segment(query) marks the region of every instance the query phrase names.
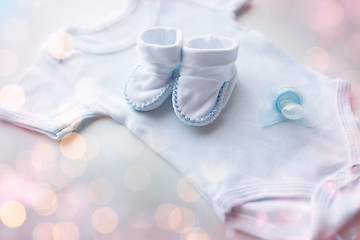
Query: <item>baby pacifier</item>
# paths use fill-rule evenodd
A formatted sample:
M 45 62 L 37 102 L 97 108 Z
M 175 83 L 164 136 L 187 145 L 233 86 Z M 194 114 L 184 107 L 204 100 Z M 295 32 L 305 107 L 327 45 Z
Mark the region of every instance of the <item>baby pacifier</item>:
M 310 87 L 311 91 L 307 91 L 307 87 L 298 88 L 292 87 L 285 87 L 281 88 L 274 85 L 269 85 L 262 90 L 261 94 L 263 102 L 263 106 L 260 112 L 259 117 L 260 123 L 265 127 L 267 127 L 282 121 L 292 121 L 302 125 L 308 127 L 314 126 L 316 121 L 317 117 L 316 111 L 311 110 L 313 109 L 314 99 L 318 97 L 319 94 L 316 94 L 313 90 L 317 88 L 311 88 Z

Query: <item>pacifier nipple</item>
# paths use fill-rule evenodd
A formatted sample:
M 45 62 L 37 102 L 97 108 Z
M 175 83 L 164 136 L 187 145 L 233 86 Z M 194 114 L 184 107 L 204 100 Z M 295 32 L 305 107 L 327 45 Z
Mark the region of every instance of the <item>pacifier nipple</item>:
M 302 106 L 298 104 L 294 103 L 287 103 L 283 109 L 282 108 L 282 112 L 281 112 L 284 117 L 290 120 L 298 120 L 303 118 L 305 113 L 305 112 Z
M 305 113 L 304 109 L 302 105 L 302 101 L 299 93 L 296 89 L 292 88 L 288 88 L 281 90 L 278 94 L 275 104 L 276 104 L 276 108 L 281 115 L 287 119 L 292 120 L 298 120 L 303 118 L 305 114 Z
M 265 127 L 267 127 L 282 121 L 291 121 L 304 126 L 311 127 L 315 125 L 319 114 L 314 109 L 315 104 L 316 106 L 315 100 L 320 94 L 316 85 L 311 85 L 300 88 L 288 87 L 282 88 L 275 85 L 268 85 L 262 89 L 261 95 L 263 103 L 263 105 L 259 113 L 259 122 Z

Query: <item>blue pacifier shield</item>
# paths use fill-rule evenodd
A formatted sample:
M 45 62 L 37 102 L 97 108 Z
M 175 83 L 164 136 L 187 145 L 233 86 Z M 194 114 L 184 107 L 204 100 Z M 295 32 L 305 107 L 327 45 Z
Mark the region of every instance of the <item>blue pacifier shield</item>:
M 263 102 L 263 107 L 260 112 L 259 119 L 262 125 L 266 127 L 282 121 L 293 121 L 305 126 L 309 127 L 315 125 L 316 119 L 317 117 L 315 111 L 311 111 L 312 109 L 313 100 L 320 95 L 314 91 L 305 91 L 308 89 L 304 86 L 301 93 L 298 88 L 288 87 L 280 88 L 274 85 L 269 85 L 263 89 L 261 94 Z M 307 93 L 305 97 L 303 93 Z M 317 89 L 313 87 L 312 89 Z

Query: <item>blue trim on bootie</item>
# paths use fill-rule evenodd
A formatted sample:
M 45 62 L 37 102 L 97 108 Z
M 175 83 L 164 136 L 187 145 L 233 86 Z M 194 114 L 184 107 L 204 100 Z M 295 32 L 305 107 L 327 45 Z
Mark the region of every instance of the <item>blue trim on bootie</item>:
M 178 105 L 178 99 L 177 95 L 178 87 L 178 81 L 180 76 L 177 76 L 175 80 L 175 81 L 172 98 L 173 102 L 173 107 L 176 114 L 181 120 L 188 124 L 196 126 L 201 126 L 206 125 L 207 121 L 209 124 L 217 112 L 218 111 L 220 110 L 221 104 L 222 101 L 224 96 L 224 92 L 226 91 L 228 84 L 228 82 L 224 82 L 221 87 L 215 104 L 213 108 L 209 114 L 199 119 L 194 119 L 192 120 L 184 114 L 183 114 Z
M 172 75 L 168 78 L 170 79 L 171 78 L 172 79 L 168 85 L 160 91 L 160 93 L 150 100 L 144 103 L 135 103 L 131 101 L 127 93 L 127 90 L 129 83 L 133 78 L 136 72 L 141 66 L 142 65 L 137 65 L 129 77 L 124 87 L 124 94 L 127 101 L 130 106 L 134 109 L 138 111 L 145 111 L 150 107 L 155 104 L 159 102 L 160 99 L 170 91 L 173 87 L 174 82 L 173 79 L 179 74 L 175 73 L 178 71 L 177 69 L 173 70 Z

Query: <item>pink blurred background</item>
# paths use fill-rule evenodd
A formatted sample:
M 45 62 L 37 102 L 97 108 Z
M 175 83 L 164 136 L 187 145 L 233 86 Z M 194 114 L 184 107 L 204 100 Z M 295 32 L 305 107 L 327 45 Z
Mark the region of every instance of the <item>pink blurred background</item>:
M 343 78 L 353 82 L 353 99 L 354 111 L 359 117 L 360 101 L 360 19 L 360 1 L 356 0 L 274 0 L 270 1 L 262 0 L 253 0 L 251 9 L 241 16 L 239 16 L 239 22 L 251 28 L 254 28 L 262 32 L 268 37 L 280 48 L 294 58 L 302 62 L 311 68 L 332 78 Z
M 146 211 L 130 205 L 117 206 L 117 213 L 123 213 L 127 220 L 118 224 L 113 211 L 105 207 L 97 208 L 91 205 L 87 199 L 91 185 L 87 186 L 73 178 L 65 193 L 59 194 L 47 186 L 43 186 L 41 174 L 36 173 L 37 169 L 23 163 L 25 154 L 14 151 L 17 145 L 21 144 L 33 154 L 37 152 L 51 151 L 60 152 L 59 144 L 42 139 L 30 143 L 31 137 L 26 137 L 19 143 L 11 136 L 9 141 L 0 145 L 0 207 L 3 217 L 0 222 L 0 240 L 21 239 L 45 240 L 50 239 L 79 239 L 79 224 L 85 221 L 80 217 L 109 218 L 109 224 L 117 229 L 105 238 L 108 239 L 134 239 L 147 239 L 221 240 L 224 232 L 213 214 L 207 219 L 198 216 L 205 214 L 201 204 L 178 208 L 173 205 L 161 205 L 157 203 L 151 203 L 152 211 Z M 353 83 L 353 95 L 352 100 L 354 112 L 360 117 L 360 0 L 253 0 L 250 8 L 238 16 L 239 23 L 247 27 L 256 29 L 263 33 L 281 49 L 295 59 L 305 64 L 309 67 L 332 78 L 345 78 Z M 68 23 L 87 24 L 101 18 L 122 4 L 107 5 L 105 0 L 103 8 L 95 8 L 85 0 L 0 0 L 0 88 L 8 83 L 15 83 L 26 69 L 32 64 L 40 46 L 44 43 L 50 34 Z M 165 230 L 168 222 L 160 223 L 153 219 L 163 208 L 176 217 L 179 211 L 188 212 L 191 220 L 202 226 L 191 235 L 181 235 Z M 360 240 L 360 214 L 340 231 L 333 239 Z M 82 236 L 92 236 L 92 239 L 105 239 L 101 232 L 106 230 L 90 220 L 86 223 L 89 230 L 81 231 Z M 47 199 L 43 206 L 31 203 L 30 198 L 27 193 L 31 194 L 40 189 L 39 199 Z M 112 185 L 117 189 L 118 182 L 113 177 L 113 181 L 96 183 L 100 186 L 108 186 L 112 198 Z M 103 150 L 100 139 L 94 139 L 88 136 L 84 141 Z M 168 183 L 173 189 L 173 195 L 177 194 L 178 179 Z M 52 223 L 56 217 L 65 221 L 56 224 Z M 128 201 L 139 198 L 139 195 L 130 195 Z M 31 222 L 37 220 L 36 215 L 41 215 L 41 223 Z M 180 200 L 176 200 L 169 204 L 179 205 Z M 72 216 L 71 211 L 80 212 L 77 216 Z M 254 239 L 249 236 L 242 235 L 242 239 Z M 48 213 L 57 215 L 53 218 L 49 217 Z M 28 180 L 28 176 L 33 177 L 34 182 Z M 24 205 L 28 215 L 24 215 Z M 149 233 L 141 235 L 141 230 Z M 88 169 L 94 163 L 89 162 Z M 11 202 L 14 199 L 22 203 Z M 7 227 L 16 225 L 15 229 Z M 15 130 L 16 134 L 23 130 Z M 56 204 L 50 201 L 56 199 Z M 94 193 L 95 201 L 98 196 Z M 10 212 L 5 214 L 5 210 Z

